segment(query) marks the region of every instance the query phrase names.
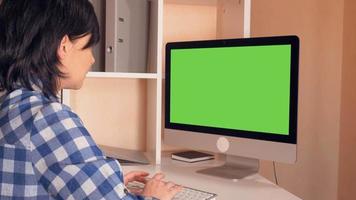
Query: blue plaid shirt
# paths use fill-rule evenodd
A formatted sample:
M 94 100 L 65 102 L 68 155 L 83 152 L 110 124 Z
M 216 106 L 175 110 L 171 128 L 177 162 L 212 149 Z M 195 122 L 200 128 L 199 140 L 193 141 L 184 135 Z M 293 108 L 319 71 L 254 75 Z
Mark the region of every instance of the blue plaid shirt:
M 5 200 L 9 199 L 14 200 L 24 199 L 28 200 L 67 199 L 81 199 L 94 200 L 105 199 L 116 200 L 120 199 L 127 200 L 143 199 L 143 197 L 128 193 L 123 183 L 123 174 L 119 163 L 115 160 L 106 158 L 90 136 L 79 117 L 66 106 L 60 103 L 54 98 L 47 98 L 39 91 L 32 91 L 25 89 L 18 89 L 0 97 L 0 199 Z

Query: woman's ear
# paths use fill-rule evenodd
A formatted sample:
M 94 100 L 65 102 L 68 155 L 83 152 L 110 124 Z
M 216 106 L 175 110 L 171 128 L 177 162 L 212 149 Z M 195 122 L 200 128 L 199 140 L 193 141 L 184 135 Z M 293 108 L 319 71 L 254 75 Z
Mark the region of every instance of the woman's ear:
M 68 54 L 71 50 L 73 46 L 73 44 L 69 38 L 68 35 L 65 35 L 62 39 L 60 44 L 57 50 L 57 54 L 60 60 L 62 60 L 66 58 Z

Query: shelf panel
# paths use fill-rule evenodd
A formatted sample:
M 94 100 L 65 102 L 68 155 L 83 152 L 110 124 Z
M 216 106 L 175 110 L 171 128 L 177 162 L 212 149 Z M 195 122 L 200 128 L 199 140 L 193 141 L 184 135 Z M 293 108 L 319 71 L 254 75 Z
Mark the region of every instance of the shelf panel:
M 117 72 L 87 72 L 89 73 L 85 76 L 88 78 L 122 78 L 147 79 L 157 79 L 158 76 L 157 73 L 135 73 Z

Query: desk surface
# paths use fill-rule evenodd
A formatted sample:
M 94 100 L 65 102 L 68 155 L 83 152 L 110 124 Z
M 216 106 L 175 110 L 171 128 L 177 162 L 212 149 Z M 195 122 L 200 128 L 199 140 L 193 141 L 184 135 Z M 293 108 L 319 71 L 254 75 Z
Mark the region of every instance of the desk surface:
M 258 174 L 253 175 L 239 180 L 230 180 L 196 173 L 196 171 L 208 167 L 216 166 L 221 164 L 221 161 L 207 161 L 195 163 L 185 163 L 177 161 L 174 161 L 168 158 L 163 158 L 161 165 L 124 166 L 123 169 L 125 173 L 134 170 L 141 170 L 149 172 L 151 175 L 158 172 L 162 172 L 166 175 L 165 179 L 181 185 L 215 193 L 218 194 L 217 200 L 270 200 L 301 200 L 301 199 L 274 184 Z

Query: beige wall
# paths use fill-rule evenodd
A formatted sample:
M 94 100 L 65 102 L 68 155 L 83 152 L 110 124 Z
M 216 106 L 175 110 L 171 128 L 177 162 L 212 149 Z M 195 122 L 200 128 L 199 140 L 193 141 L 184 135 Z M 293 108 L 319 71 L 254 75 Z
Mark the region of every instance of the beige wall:
M 340 101 L 342 50 L 343 6 L 343 1 L 329 0 L 279 0 L 261 1 L 252 1 L 252 9 L 251 30 L 253 36 L 274 35 L 295 34 L 299 36 L 301 45 L 300 54 L 300 68 L 298 134 L 298 162 L 294 165 L 277 164 L 277 171 L 280 184 L 289 191 L 306 200 L 333 200 L 337 199 L 339 144 Z M 272 162 L 262 162 L 261 173 L 272 180 Z
M 356 198 L 356 120 L 356 48 L 356 0 L 345 0 L 344 26 L 343 51 L 342 85 L 342 95 L 341 118 L 340 140 L 339 183 L 339 191 L 338 200 L 352 200 Z
M 142 150 L 146 150 L 146 120 L 147 108 L 146 104 L 147 88 L 146 89 L 147 80 L 135 79 L 101 78 L 87 78 L 85 81 L 83 86 L 80 90 L 71 92 L 71 107 L 81 118 L 85 125 L 85 126 L 98 144 L 129 149 Z

